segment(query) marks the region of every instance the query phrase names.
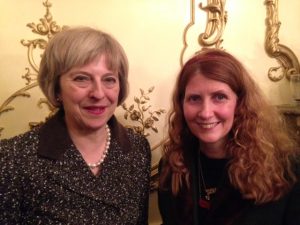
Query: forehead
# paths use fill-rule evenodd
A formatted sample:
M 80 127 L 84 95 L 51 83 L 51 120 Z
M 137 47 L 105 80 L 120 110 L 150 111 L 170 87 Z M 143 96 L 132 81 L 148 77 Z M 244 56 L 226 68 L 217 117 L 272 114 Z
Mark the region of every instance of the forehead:
M 187 83 L 186 87 L 186 91 L 191 90 L 206 91 L 210 91 L 208 90 L 214 91 L 218 89 L 222 90 L 231 91 L 233 92 L 229 85 L 223 82 L 208 78 L 202 74 L 201 73 L 197 73 L 192 75 Z
M 67 73 L 71 73 L 81 71 L 95 71 L 104 70 L 110 72 L 114 72 L 109 68 L 109 64 L 108 64 L 106 55 L 100 55 L 81 65 L 76 65 L 72 67 L 71 68 Z

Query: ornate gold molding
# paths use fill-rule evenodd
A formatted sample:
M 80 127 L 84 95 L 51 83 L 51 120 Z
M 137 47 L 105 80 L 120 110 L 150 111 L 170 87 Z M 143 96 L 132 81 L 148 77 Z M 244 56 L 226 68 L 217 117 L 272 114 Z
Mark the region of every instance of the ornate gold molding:
M 184 29 L 183 36 L 183 47 L 180 54 L 180 65 L 183 66 L 184 56 L 184 54 L 188 46 L 187 39 L 187 35 L 188 31 L 195 23 L 195 0 L 190 0 L 190 20 L 189 22 Z
M 226 0 L 207 0 L 207 6 L 204 7 L 201 2 L 198 7 L 203 10 L 207 13 L 207 18 L 205 32 L 200 34 L 198 38 L 198 42 L 200 46 L 206 47 L 210 47 L 215 46 L 215 48 L 222 48 L 221 44 L 223 40 L 221 38 L 227 22 L 227 11 L 225 11 L 225 6 Z M 180 65 L 183 66 L 183 61 L 184 55 L 188 46 L 187 39 L 187 34 L 189 30 L 195 23 L 195 0 L 190 0 L 190 20 L 184 29 L 183 36 L 183 47 L 181 51 L 180 58 Z
M 207 12 L 207 21 L 206 28 L 204 33 L 200 34 L 198 40 L 200 45 L 205 46 L 211 46 L 215 45 L 216 48 L 221 48 L 221 44 L 223 40 L 221 38 L 227 22 L 227 11 L 225 11 L 225 8 L 226 0 L 208 0 L 207 6 L 203 7 L 201 2 L 199 5 L 200 9 L 201 9 Z
M 289 79 L 290 75 L 296 73 L 300 73 L 300 67 L 299 62 L 296 56 L 291 49 L 286 46 L 279 43 L 278 35 L 281 23 L 278 17 L 278 0 L 266 0 L 265 3 L 267 9 L 266 26 L 265 49 L 268 55 L 272 58 L 276 59 L 280 65 L 276 67 L 269 68 L 268 72 L 268 76 L 271 81 L 279 81 L 285 77 Z
M 21 97 L 25 97 L 30 98 L 31 96 L 28 91 L 34 88 L 38 85 L 36 80 L 38 72 L 38 64 L 34 58 L 34 54 L 35 50 L 39 50 L 43 51 L 45 48 L 50 38 L 54 35 L 59 32 L 67 26 L 59 27 L 55 21 L 54 22 L 49 8 L 53 5 L 47 0 L 43 4 L 46 9 L 46 13 L 43 18 L 40 19 L 40 23 L 37 24 L 33 23 L 28 23 L 27 27 L 31 28 L 33 33 L 35 33 L 41 36 L 45 36 L 47 39 L 40 38 L 32 40 L 26 40 L 22 39 L 21 44 L 27 48 L 27 56 L 30 67 L 26 67 L 25 69 L 27 72 L 21 78 L 27 80 L 24 87 L 16 91 L 5 100 L 0 106 L 0 117 L 3 113 L 11 111 L 15 109 L 11 104 L 16 98 Z M 41 99 L 36 106 L 41 107 L 42 103 L 46 103 L 50 110 L 50 114 L 53 113 L 53 108 L 49 105 L 45 99 Z M 39 122 L 30 122 L 29 125 L 33 126 Z M 0 137 L 4 128 L 0 126 Z
M 149 94 L 153 92 L 154 88 L 154 86 L 150 88 L 149 88 L 147 92 L 146 92 L 142 89 L 140 89 L 140 97 L 134 97 L 134 104 L 131 104 L 128 108 L 125 102 L 122 105 L 123 110 L 125 110 L 124 117 L 127 121 L 129 119 L 134 123 L 138 125 L 135 125 L 131 124 L 127 126 L 130 127 L 136 132 L 142 134 L 147 137 L 151 134 L 146 131 L 151 130 L 156 133 L 158 133 L 158 129 L 155 126 L 155 122 L 159 121 L 158 117 L 162 114 L 166 112 L 164 109 L 160 109 L 152 111 L 150 110 L 151 106 L 148 102 L 150 99 Z

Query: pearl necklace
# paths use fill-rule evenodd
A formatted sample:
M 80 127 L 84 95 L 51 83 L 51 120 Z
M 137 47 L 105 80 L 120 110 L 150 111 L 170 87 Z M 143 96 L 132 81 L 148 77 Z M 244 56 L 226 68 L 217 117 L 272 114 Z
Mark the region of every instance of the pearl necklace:
M 106 124 L 105 128 L 107 133 L 107 138 L 105 148 L 101 157 L 99 161 L 95 163 L 89 163 L 87 164 L 90 169 L 93 169 L 99 167 L 103 162 L 106 157 L 106 156 L 108 152 L 109 146 L 110 148 L 111 134 L 110 129 L 108 125 Z

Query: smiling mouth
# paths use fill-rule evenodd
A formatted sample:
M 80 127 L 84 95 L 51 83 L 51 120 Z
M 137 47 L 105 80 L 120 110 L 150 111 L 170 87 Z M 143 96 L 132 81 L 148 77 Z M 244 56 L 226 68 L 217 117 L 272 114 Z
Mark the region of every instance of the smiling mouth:
M 215 122 L 213 123 L 198 123 L 200 127 L 206 129 L 210 129 L 215 127 L 221 122 Z
M 98 114 L 96 115 L 101 114 L 105 111 L 105 107 L 86 107 L 85 109 L 89 112 L 93 114 Z

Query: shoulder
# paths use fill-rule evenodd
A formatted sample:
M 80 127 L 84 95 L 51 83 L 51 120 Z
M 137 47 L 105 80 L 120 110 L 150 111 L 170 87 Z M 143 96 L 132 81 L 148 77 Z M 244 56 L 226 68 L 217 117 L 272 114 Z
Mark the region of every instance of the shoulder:
M 126 130 L 131 147 L 135 153 L 140 153 L 146 155 L 147 159 L 151 157 L 151 150 L 149 142 L 145 136 L 141 134 L 135 132 L 133 129 L 129 128 L 125 128 Z
M 299 203 L 300 205 L 300 157 L 298 156 L 294 162 L 294 172 L 296 176 L 297 180 L 297 181 L 294 185 L 292 189 L 290 194 L 291 194 L 292 197 L 290 198 L 294 198 L 294 197 L 298 198 Z
M 135 164 L 137 164 L 142 163 L 146 165 L 150 165 L 151 161 L 151 152 L 150 145 L 148 141 L 144 135 L 134 132 L 134 130 L 129 127 L 126 127 L 117 120 L 115 116 L 114 116 L 108 121 L 108 125 L 109 125 L 111 130 L 112 138 L 113 143 L 116 143 L 121 152 L 125 154 L 127 158 L 128 156 L 133 159 Z M 135 160 L 138 159 L 140 160 Z
M 123 124 L 119 122 L 115 116 L 111 116 L 113 117 L 108 121 L 111 131 L 112 135 L 112 137 L 116 139 L 123 148 L 128 150 L 133 149 L 137 147 L 144 149 L 148 149 L 149 147 L 149 143 L 144 135 L 134 132 L 134 130 L 129 127 L 125 127 Z
M 0 173 L 7 171 L 7 169 L 5 170 L 4 168 L 8 168 L 8 170 L 22 170 L 20 168 L 27 165 L 29 161 L 36 156 L 37 151 L 38 139 L 38 133 L 36 130 L 32 130 L 22 134 L 21 134 L 11 138 L 2 140 L 0 142 L 0 164 L 3 170 Z
M 128 137 L 130 140 L 131 141 L 135 142 L 135 144 L 149 145 L 149 143 L 146 137 L 143 135 L 134 131 L 133 129 L 129 128 L 125 128 L 127 133 Z
M 31 130 L 13 137 L 12 138 L 4 139 L 0 140 L 0 151 L 1 153 L 5 152 L 9 152 L 13 151 L 22 152 L 23 155 L 25 153 L 23 152 L 29 148 L 27 147 L 34 145 L 38 143 L 38 139 L 39 135 L 38 130 L 39 132 L 39 128 L 35 128 Z
M 294 186 L 289 194 L 289 196 L 286 210 L 285 211 L 285 224 L 292 225 L 296 225 L 300 224 L 300 206 L 299 208 L 300 202 L 300 182 L 298 181 Z

